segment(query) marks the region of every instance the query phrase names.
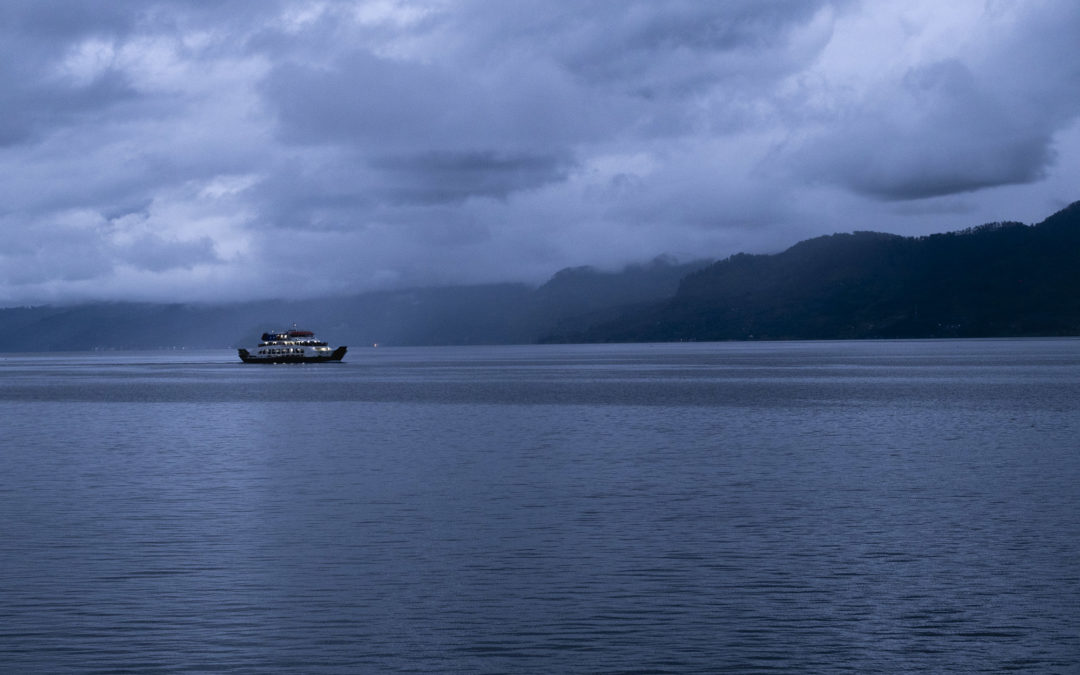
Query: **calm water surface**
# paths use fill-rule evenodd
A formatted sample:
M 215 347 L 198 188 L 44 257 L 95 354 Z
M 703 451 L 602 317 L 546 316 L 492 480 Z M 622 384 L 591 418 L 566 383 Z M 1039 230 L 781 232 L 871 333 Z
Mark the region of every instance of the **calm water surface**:
M 242 366 L 232 352 L 185 352 L 0 355 L 0 672 L 210 672 L 255 673 L 451 672 L 1079 672 L 1080 664 L 1080 339 L 521 347 L 354 350 L 341 365 Z

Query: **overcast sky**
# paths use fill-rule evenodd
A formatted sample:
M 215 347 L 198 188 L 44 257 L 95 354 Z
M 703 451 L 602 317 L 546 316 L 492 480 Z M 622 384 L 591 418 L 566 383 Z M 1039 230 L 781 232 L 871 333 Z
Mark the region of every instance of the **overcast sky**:
M 1000 220 L 1038 221 L 1080 196 L 1080 4 L 1073 0 L 442 0 L 302 1 L 3 0 L 0 11 L 0 306 L 106 299 L 198 301 L 329 294 L 404 286 L 509 280 L 540 282 L 562 267 L 585 264 L 612 267 L 666 253 L 683 259 L 778 251 L 810 236 L 861 229 L 925 235 Z

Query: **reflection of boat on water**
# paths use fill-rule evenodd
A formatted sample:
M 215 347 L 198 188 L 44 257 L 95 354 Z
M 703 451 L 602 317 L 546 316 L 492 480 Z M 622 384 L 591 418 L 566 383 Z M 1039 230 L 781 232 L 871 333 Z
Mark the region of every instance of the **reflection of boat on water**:
M 310 331 L 297 329 L 294 323 L 292 330 L 263 333 L 259 344 L 250 351 L 242 348 L 237 351 L 243 363 L 307 363 L 340 362 L 347 351 L 347 346 L 342 346 L 332 349 L 326 342 L 319 339 Z

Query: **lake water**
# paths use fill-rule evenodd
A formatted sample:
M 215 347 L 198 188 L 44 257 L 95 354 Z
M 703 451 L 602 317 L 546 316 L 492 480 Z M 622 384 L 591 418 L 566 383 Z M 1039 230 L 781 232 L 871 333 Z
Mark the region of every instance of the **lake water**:
M 352 350 L 344 363 L 298 366 L 242 365 L 231 351 L 0 355 L 0 672 L 205 672 L 262 673 L 447 672 L 1080 672 L 1080 340 L 1016 340 L 759 343 Z

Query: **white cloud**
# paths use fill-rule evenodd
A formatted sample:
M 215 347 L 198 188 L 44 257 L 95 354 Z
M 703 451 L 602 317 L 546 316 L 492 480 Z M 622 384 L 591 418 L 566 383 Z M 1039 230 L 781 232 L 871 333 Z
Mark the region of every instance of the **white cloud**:
M 61 77 L 69 78 L 75 86 L 87 86 L 114 66 L 116 56 L 116 52 L 112 42 L 93 37 L 85 40 L 72 47 L 59 65 L 58 70 Z

